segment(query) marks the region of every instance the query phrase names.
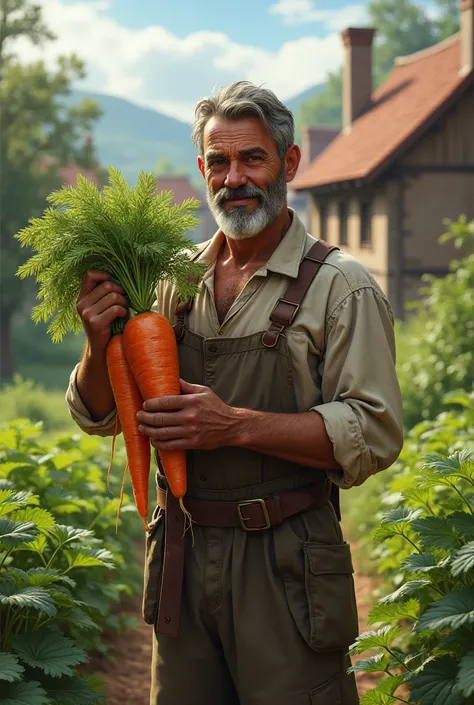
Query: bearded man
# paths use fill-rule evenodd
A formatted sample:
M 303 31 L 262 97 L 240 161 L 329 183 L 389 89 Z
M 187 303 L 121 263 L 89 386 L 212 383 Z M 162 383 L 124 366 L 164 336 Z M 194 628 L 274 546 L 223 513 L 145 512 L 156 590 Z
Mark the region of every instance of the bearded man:
M 402 446 L 401 398 L 395 370 L 395 351 L 392 310 L 382 291 L 362 263 L 310 236 L 296 214 L 287 206 L 287 184 L 294 179 L 302 156 L 294 140 L 293 116 L 271 91 L 239 81 L 198 102 L 193 137 L 199 154 L 198 167 L 206 182 L 208 203 L 219 227 L 214 237 L 199 248 L 197 259 L 206 266 L 199 294 L 191 301 L 178 301 L 174 286 L 166 281 L 158 284 L 156 308 L 175 325 L 181 376 L 181 395 L 149 400 L 139 414 L 140 428 L 157 450 L 186 450 L 189 489 L 185 503 L 194 520 L 194 544 L 189 533 L 183 538 L 182 515 L 160 469 L 157 475 L 157 506 L 147 544 L 143 608 L 145 621 L 155 626 L 151 705 L 355 705 L 358 701 L 354 677 L 348 674 L 348 649 L 358 633 L 350 550 L 339 527 L 335 487 L 348 489 L 393 464 Z M 105 351 L 113 318 L 128 313 L 122 291 L 102 272 L 88 272 L 78 302 L 88 342 L 83 358 L 72 374 L 67 397 L 72 416 L 87 434 L 112 435 L 116 413 L 107 373 Z

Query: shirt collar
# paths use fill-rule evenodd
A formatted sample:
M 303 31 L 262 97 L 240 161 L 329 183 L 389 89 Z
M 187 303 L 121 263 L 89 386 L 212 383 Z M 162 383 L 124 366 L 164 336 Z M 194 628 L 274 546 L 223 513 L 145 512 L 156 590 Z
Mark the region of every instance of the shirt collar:
M 294 210 L 289 208 L 292 218 L 291 225 L 283 238 L 269 259 L 255 274 L 266 276 L 269 271 L 295 278 L 297 277 L 300 263 L 303 258 L 305 249 L 307 232 L 304 225 Z M 225 237 L 222 231 L 218 230 L 208 244 L 197 258 L 198 262 L 208 266 L 213 264 L 216 260 Z

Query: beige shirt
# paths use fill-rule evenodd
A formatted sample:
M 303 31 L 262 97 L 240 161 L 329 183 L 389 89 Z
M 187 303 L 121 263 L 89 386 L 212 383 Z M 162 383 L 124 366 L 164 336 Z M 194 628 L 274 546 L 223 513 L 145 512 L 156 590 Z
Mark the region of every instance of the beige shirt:
M 336 251 L 331 253 L 309 289 L 293 325 L 285 331 L 293 369 L 298 411 L 314 410 L 321 415 L 334 448 L 334 456 L 344 471 L 330 471 L 331 479 L 344 489 L 361 484 L 371 475 L 390 466 L 401 451 L 403 435 L 401 394 L 395 370 L 395 345 L 392 313 L 389 302 L 365 266 L 349 255 Z M 291 279 L 297 277 L 300 261 L 316 240 L 306 232 L 300 220 L 293 211 L 293 221 L 285 236 L 266 264 L 253 275 L 231 307 L 222 325 L 218 321 L 214 300 L 213 286 L 215 263 L 224 235 L 219 230 L 197 260 L 208 265 L 200 291 L 187 318 L 188 327 L 197 334 L 206 337 L 242 337 L 268 329 L 272 308 L 285 291 Z M 72 417 L 86 433 L 105 436 L 114 433 L 115 411 L 99 422 L 94 422 L 80 398 L 75 382 L 77 367 L 72 372 L 66 398 Z M 174 286 L 166 281 L 158 285 L 155 309 L 174 323 L 177 298 Z

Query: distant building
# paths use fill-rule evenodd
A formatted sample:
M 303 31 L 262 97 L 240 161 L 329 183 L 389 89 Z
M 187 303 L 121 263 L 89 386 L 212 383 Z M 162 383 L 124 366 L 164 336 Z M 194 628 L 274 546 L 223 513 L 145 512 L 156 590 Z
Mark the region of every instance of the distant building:
M 180 204 L 185 200 L 189 198 L 195 198 L 199 200 L 201 204 L 200 208 L 196 212 L 196 217 L 200 220 L 200 224 L 193 230 L 189 233 L 189 237 L 197 244 L 204 242 L 213 236 L 217 228 L 212 215 L 209 210 L 205 197 L 193 186 L 187 176 L 164 176 L 158 178 L 158 191 L 172 191 L 175 203 Z
M 396 60 L 394 69 L 382 85 L 372 93 L 372 45 L 375 31 L 367 28 L 349 28 L 344 31 L 345 59 L 343 107 L 343 130 L 295 181 L 296 191 L 311 195 L 311 233 L 341 247 L 366 264 L 390 299 L 396 316 L 403 318 L 406 303 L 417 297 L 421 277 L 425 272 L 444 276 L 448 271 L 449 260 L 460 256 L 451 243 L 441 246 L 438 241 L 445 228 L 443 222 L 445 218 L 456 218 L 461 214 L 474 219 L 474 0 L 460 0 L 461 16 L 461 32 L 430 48 Z
M 302 133 L 300 172 L 306 170 L 309 166 L 329 145 L 339 134 L 339 130 L 336 128 L 321 126 L 309 126 L 303 128 Z M 288 190 L 288 205 L 294 209 L 309 232 L 311 229 L 312 200 L 309 192 L 302 190 L 298 191 L 294 189 L 290 183 Z

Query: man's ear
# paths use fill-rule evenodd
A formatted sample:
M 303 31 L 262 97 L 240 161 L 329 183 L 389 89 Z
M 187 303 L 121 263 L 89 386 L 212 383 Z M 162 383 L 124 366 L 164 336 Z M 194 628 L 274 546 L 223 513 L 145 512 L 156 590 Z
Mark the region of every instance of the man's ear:
M 197 162 L 198 168 L 204 178 L 205 178 L 204 161 L 202 157 L 200 156 L 197 157 Z
M 292 181 L 295 177 L 301 160 L 301 151 L 297 144 L 293 144 L 287 151 L 285 157 L 285 166 L 286 182 L 288 183 Z

